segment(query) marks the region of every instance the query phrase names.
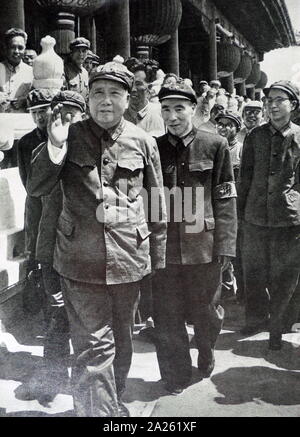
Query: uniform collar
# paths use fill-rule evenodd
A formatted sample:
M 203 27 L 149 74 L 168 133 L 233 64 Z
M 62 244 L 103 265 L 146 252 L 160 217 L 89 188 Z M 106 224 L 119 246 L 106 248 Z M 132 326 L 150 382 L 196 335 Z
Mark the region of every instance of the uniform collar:
M 47 131 L 43 131 L 38 128 L 36 128 L 36 132 L 37 136 L 40 141 L 44 141 L 47 140 L 48 134 L 47 136 Z
M 100 139 L 102 138 L 105 132 L 106 132 L 113 141 L 116 141 L 119 136 L 121 135 L 125 128 L 125 121 L 123 117 L 122 118 L 119 123 L 115 126 L 106 130 L 101 127 L 91 118 L 88 119 L 88 122 L 92 131 L 93 131 L 94 135 Z
M 274 135 L 277 133 L 279 133 L 284 137 L 286 137 L 291 131 L 291 122 L 290 120 L 287 124 L 282 127 L 283 128 L 278 129 L 273 126 L 271 122 L 269 122 L 269 128 L 273 136 Z
M 184 147 L 188 147 L 189 145 L 194 139 L 196 135 L 196 129 L 194 126 L 191 131 L 186 135 L 183 137 L 178 137 L 173 135 L 169 132 L 167 133 L 169 142 L 175 147 L 177 147 L 176 146 L 180 140 L 181 140 L 184 146 Z
M 236 136 L 230 143 L 228 140 L 229 148 L 232 149 L 236 146 L 238 145 L 238 141 Z
M 16 66 L 14 66 L 11 64 L 6 60 L 4 62 L 7 68 L 10 72 L 15 73 L 19 71 L 23 63 L 22 59 L 21 62 Z
M 149 102 L 148 102 L 145 107 L 141 109 L 141 110 L 137 112 L 137 118 L 140 120 L 142 120 L 147 114 L 149 110 Z

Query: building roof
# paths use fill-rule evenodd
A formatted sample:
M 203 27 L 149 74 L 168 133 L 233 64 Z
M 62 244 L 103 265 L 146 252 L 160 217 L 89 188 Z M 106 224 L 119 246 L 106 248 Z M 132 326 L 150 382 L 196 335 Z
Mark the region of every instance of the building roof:
M 287 47 L 296 44 L 295 36 L 286 5 L 284 0 L 213 0 L 216 6 L 220 11 L 235 27 L 255 48 L 259 52 L 267 52 L 274 49 L 282 47 Z

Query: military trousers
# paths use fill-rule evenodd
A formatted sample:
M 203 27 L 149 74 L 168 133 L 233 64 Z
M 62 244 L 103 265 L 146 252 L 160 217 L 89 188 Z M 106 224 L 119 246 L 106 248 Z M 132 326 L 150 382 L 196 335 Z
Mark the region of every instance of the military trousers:
M 68 377 L 68 367 L 70 360 L 70 346 L 69 342 L 70 336 L 70 331 L 68 319 L 63 299 L 61 288 L 60 276 L 54 269 L 51 264 L 45 263 L 41 264 L 44 288 L 46 295 L 46 308 L 45 312 L 46 330 L 46 335 L 44 343 L 44 369 L 46 373 L 46 377 L 54 379 L 64 378 L 64 379 Z
M 64 301 L 70 324 L 71 338 L 75 356 L 74 365 L 72 369 L 72 381 L 74 406 L 76 415 L 82 417 L 118 417 L 118 403 L 124 391 L 127 377 L 131 363 L 133 350 L 132 339 L 132 331 L 134 320 L 134 310 L 139 293 L 139 282 L 114 285 L 101 285 L 85 283 L 72 280 L 62 277 L 61 281 Z
M 167 264 L 166 269 L 157 271 L 153 279 L 153 312 L 155 329 L 157 340 L 156 344 L 158 361 L 162 380 L 173 387 L 187 385 L 192 375 L 192 363 L 190 353 L 189 337 L 186 328 L 187 312 L 194 326 L 194 336 L 198 353 L 198 369 L 206 369 L 214 359 L 214 347 L 222 326 L 224 315 L 224 309 L 218 304 L 221 292 L 221 266 L 216 262 L 206 264 L 186 265 Z
M 300 266 L 300 226 L 296 226 L 280 228 L 265 227 L 244 223 L 243 228 L 243 244 L 242 257 L 246 303 L 245 307 L 246 325 L 252 325 L 263 322 L 269 318 L 270 334 L 279 335 L 282 333 L 285 314 L 295 292 L 299 278 Z

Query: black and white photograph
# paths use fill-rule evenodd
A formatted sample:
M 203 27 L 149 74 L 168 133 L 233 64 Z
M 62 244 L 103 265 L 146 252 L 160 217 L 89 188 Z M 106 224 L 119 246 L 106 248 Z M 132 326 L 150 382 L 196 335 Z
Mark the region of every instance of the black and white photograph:
M 300 0 L 0 0 L 0 418 L 71 418 L 75 428 L 77 418 L 98 418 L 94 430 L 135 434 L 144 431 L 199 432 L 201 418 L 300 417 Z

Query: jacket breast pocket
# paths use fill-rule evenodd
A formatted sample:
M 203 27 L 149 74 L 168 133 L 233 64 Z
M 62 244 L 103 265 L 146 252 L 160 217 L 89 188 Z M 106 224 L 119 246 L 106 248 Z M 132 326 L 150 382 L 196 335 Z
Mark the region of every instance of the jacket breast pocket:
M 69 171 L 70 172 L 74 175 L 80 175 L 80 177 L 84 177 L 88 175 L 90 172 L 94 170 L 96 166 L 96 162 L 92 158 L 88 156 L 84 156 L 80 157 L 80 156 L 73 155 L 69 157 L 68 156 L 65 166 L 65 171 Z
M 176 166 L 171 164 L 170 165 L 164 166 L 162 168 L 163 177 L 164 185 L 165 186 L 169 188 L 176 186 L 177 182 Z
M 114 185 L 117 186 L 120 191 L 129 196 L 131 200 L 134 200 L 139 193 L 143 185 L 143 175 L 144 163 L 142 158 L 135 158 L 133 159 L 120 159 L 118 160 L 114 178 Z
M 192 179 L 193 184 L 204 186 L 211 178 L 212 171 L 213 167 L 213 161 L 209 160 L 201 160 L 203 161 L 191 162 L 189 164 L 189 172 Z
M 66 219 L 62 216 L 60 216 L 58 222 L 58 229 L 61 233 L 67 237 L 71 238 L 73 235 L 75 226 L 74 226 L 73 222 Z

